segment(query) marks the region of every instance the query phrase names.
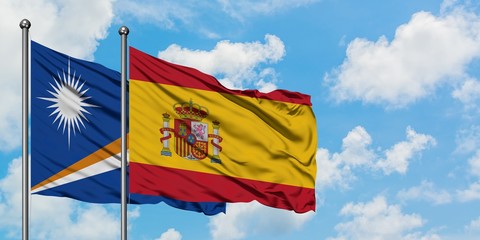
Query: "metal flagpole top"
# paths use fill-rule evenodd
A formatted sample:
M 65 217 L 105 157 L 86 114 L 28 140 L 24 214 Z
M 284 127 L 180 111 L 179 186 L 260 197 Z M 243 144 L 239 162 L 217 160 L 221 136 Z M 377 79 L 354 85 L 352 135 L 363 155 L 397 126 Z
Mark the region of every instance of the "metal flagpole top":
M 120 35 L 127 35 L 129 34 L 129 30 L 128 27 L 124 26 L 120 27 L 118 32 L 119 32 Z
M 21 21 L 19 25 L 21 29 L 27 28 L 28 30 L 31 26 L 31 24 L 29 20 L 28 19 L 25 19 L 21 20 Z M 128 32 L 128 29 L 127 30 Z
M 29 149 L 28 142 L 29 138 L 28 121 L 29 97 L 30 92 L 29 79 L 29 29 L 31 25 L 30 21 L 27 19 L 22 19 L 19 25 L 22 30 L 22 240 L 29 240 L 29 222 L 30 194 L 29 189 L 30 185 L 30 176 L 29 172 L 30 168 L 29 157 L 28 159 Z
M 126 96 L 127 88 L 127 37 L 129 30 L 125 25 L 119 28 L 119 33 L 121 37 L 121 240 L 127 240 L 127 193 L 128 195 L 127 186 L 127 143 L 126 139 L 127 129 L 127 114 L 126 116 L 127 108 L 127 94 Z

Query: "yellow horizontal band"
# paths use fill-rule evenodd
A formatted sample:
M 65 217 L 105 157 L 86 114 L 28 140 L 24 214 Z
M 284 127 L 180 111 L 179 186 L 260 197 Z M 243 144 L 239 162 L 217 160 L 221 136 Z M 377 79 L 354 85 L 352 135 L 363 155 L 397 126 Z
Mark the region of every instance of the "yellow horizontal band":
M 135 162 L 207 173 L 310 188 L 314 188 L 316 171 L 315 154 L 317 147 L 317 142 L 315 118 L 311 106 L 248 97 L 240 95 L 222 94 L 216 92 L 131 80 L 130 85 L 130 161 Z M 196 108 L 200 108 L 209 115 L 204 118 L 195 120 L 208 125 L 208 156 L 201 160 L 188 160 L 176 153 L 175 148 L 182 144 L 174 138 L 175 119 L 180 119 L 182 115 L 174 110 L 174 104 L 179 110 L 182 105 L 188 110 L 190 99 Z M 213 121 L 219 122 L 217 131 L 222 140 L 218 144 L 222 149 L 216 156 L 213 152 L 212 136 L 214 132 Z M 160 139 L 165 136 L 161 131 L 162 127 L 172 135 L 168 140 L 168 150 Z M 221 163 L 212 162 L 210 158 L 220 159 Z M 171 156 L 161 154 L 170 151 Z M 164 113 L 170 115 L 166 119 Z M 168 123 L 165 128 L 164 122 Z

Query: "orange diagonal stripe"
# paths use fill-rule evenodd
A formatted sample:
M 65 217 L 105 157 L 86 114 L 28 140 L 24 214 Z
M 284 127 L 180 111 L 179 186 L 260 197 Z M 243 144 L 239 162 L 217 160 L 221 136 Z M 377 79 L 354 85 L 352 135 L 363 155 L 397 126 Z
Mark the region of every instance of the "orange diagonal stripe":
M 121 138 L 114 141 L 93 153 L 82 159 L 78 161 L 61 171 L 55 174 L 34 186 L 31 190 L 34 190 L 49 183 L 53 182 L 66 176 L 70 174 L 78 171 L 94 164 L 116 154 L 121 153 Z M 127 136 L 127 147 L 128 145 L 128 134 Z

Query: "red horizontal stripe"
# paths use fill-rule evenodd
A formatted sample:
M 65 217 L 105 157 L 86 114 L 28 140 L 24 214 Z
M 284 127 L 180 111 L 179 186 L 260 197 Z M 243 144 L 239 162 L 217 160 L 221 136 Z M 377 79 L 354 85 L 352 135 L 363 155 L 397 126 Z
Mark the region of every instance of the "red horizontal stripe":
M 130 192 L 140 194 L 162 196 L 172 198 L 179 200 L 195 202 L 249 202 L 255 200 L 265 205 L 277 208 L 292 210 L 298 213 L 303 213 L 311 210 L 315 210 L 315 189 L 304 188 L 280 184 L 217 175 L 145 164 L 130 162 Z
M 214 77 L 192 68 L 171 63 L 149 55 L 130 46 L 130 79 L 155 83 L 171 85 L 188 88 L 192 88 L 236 95 L 240 95 L 249 97 L 273 100 L 301 104 L 311 106 L 310 96 L 297 92 L 292 92 L 285 90 L 276 90 L 269 93 L 262 93 L 257 90 L 234 90 L 228 89 L 221 85 Z

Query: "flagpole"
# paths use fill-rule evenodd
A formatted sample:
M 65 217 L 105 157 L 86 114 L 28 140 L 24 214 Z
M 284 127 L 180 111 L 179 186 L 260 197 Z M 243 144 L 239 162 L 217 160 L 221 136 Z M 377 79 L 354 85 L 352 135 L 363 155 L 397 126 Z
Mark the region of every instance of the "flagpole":
M 31 25 L 30 21 L 27 19 L 22 19 L 19 25 L 22 30 L 22 240 L 29 240 L 29 182 L 30 178 L 29 173 L 29 163 L 28 154 L 29 150 L 28 145 L 28 120 L 29 98 L 29 29 Z
M 129 34 L 129 30 L 126 26 L 122 26 L 119 30 L 119 33 L 121 37 L 121 240 L 127 240 L 127 151 L 126 140 L 127 122 L 126 114 L 127 110 L 126 97 L 127 65 L 127 35 Z

